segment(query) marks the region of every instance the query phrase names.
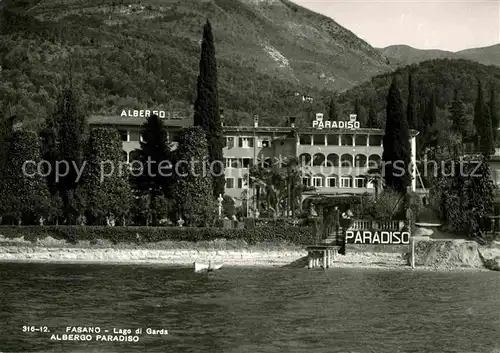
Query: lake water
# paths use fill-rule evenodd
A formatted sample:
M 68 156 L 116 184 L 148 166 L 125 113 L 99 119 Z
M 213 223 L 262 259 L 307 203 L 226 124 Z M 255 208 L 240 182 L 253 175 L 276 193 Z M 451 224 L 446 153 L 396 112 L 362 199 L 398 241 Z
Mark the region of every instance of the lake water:
M 28 264 L 0 264 L 0 352 L 273 352 L 329 352 L 389 353 L 408 352 L 431 353 L 459 352 L 468 353 L 500 353 L 500 277 L 496 272 L 455 272 L 451 273 L 348 269 L 317 270 L 287 269 L 226 268 L 211 274 L 194 274 L 191 269 L 171 268 L 155 266 Z M 84 326 L 99 327 L 103 336 L 103 330 L 144 328 L 138 342 L 118 342 L 96 341 L 80 342 L 51 340 L 52 335 L 63 335 L 67 326 Z M 46 326 L 50 332 L 23 332 L 23 325 Z M 168 335 L 146 335 L 145 328 L 168 329 Z

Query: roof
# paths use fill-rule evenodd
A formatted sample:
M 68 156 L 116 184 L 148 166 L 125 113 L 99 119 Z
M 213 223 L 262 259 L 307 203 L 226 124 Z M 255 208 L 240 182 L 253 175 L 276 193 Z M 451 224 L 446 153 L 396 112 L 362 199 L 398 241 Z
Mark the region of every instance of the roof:
M 226 132 L 232 132 L 267 133 L 271 132 L 286 133 L 290 133 L 295 132 L 299 133 L 322 134 L 328 133 L 341 134 L 370 134 L 383 136 L 385 132 L 383 129 L 368 128 L 350 129 L 334 128 L 320 129 L 309 127 L 302 128 L 267 126 L 260 126 L 256 127 L 252 126 L 223 126 L 223 130 Z M 90 125 L 108 125 L 131 126 L 141 126 L 146 120 L 146 118 L 136 117 L 124 117 L 116 115 L 112 116 L 96 115 L 89 117 L 88 121 Z M 175 127 L 180 128 L 192 126 L 193 122 L 192 118 L 186 118 L 182 119 L 162 119 L 167 127 Z M 410 137 L 417 136 L 419 132 L 415 130 L 410 130 Z
M 89 117 L 88 122 L 91 125 L 108 125 L 131 126 L 139 126 L 143 125 L 146 121 L 146 117 L 124 117 L 116 115 L 111 116 L 99 115 L 94 115 Z M 192 119 L 187 118 L 183 119 L 161 119 L 166 126 L 173 127 L 177 127 L 181 128 L 183 127 L 192 126 L 193 122 Z

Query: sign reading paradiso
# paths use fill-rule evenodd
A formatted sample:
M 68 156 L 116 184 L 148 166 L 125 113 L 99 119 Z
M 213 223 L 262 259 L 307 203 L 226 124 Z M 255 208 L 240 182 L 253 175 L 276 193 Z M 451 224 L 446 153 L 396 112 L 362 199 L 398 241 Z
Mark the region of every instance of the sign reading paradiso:
M 357 115 L 355 114 L 350 114 L 350 117 L 349 121 L 323 121 L 323 114 L 316 114 L 316 119 L 312 123 L 312 127 L 317 129 L 330 128 L 356 129 L 360 128 L 360 122 L 356 121 Z
M 122 110 L 121 117 L 148 117 L 152 115 L 156 115 L 160 118 L 164 118 L 167 116 L 167 112 L 163 110 Z

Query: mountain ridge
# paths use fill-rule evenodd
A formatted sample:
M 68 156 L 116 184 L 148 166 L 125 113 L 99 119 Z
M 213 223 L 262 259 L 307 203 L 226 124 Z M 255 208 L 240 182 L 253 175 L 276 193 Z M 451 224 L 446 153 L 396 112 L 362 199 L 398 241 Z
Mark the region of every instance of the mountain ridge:
M 465 49 L 456 52 L 437 49 L 419 49 L 403 44 L 392 45 L 384 48 L 376 48 L 379 52 L 390 60 L 393 65 L 400 66 L 409 65 L 427 60 L 448 58 L 449 59 L 463 59 L 478 62 L 482 64 L 500 66 L 500 43 L 489 46 Z

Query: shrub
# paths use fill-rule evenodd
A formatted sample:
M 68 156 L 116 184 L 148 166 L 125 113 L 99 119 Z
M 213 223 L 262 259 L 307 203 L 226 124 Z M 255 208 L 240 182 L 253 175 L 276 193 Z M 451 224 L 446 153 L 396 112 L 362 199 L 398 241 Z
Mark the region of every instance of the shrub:
M 313 233 L 310 227 L 298 227 L 269 225 L 250 229 L 199 228 L 191 227 L 126 227 L 118 226 L 114 227 L 102 226 L 0 226 L 0 233 L 8 238 L 17 238 L 21 236 L 32 241 L 50 236 L 56 239 L 63 240 L 73 244 L 82 241 L 89 241 L 94 242 L 98 239 L 110 241 L 114 244 L 123 243 L 136 243 L 137 233 L 144 242 L 152 243 L 162 241 L 187 241 L 191 242 L 210 241 L 217 239 L 236 240 L 243 240 L 250 244 L 254 244 L 267 241 L 286 242 L 301 245 L 313 243 Z

